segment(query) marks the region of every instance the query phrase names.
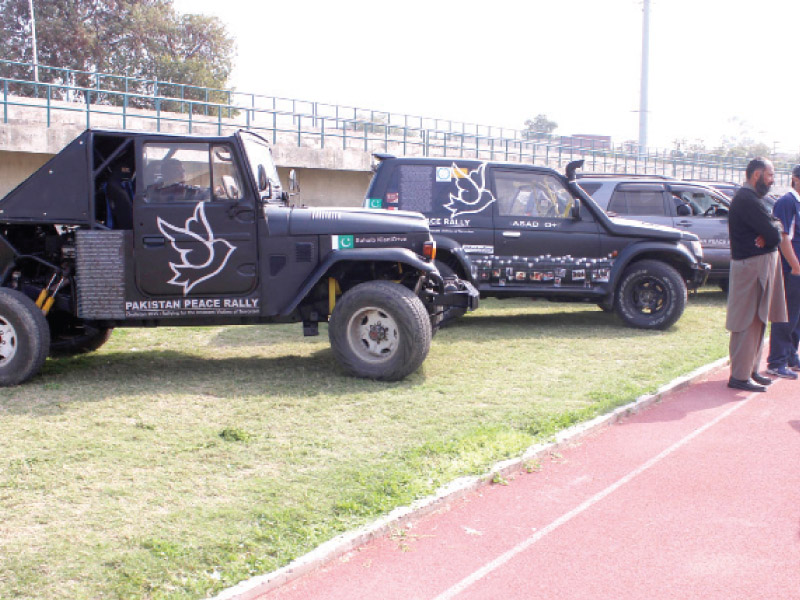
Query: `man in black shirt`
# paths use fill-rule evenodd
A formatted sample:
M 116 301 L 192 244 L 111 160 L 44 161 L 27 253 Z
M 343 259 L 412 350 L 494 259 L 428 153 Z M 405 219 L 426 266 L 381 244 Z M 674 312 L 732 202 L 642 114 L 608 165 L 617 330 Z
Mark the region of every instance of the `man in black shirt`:
M 746 171 L 747 182 L 734 194 L 729 213 L 729 226 L 731 254 L 728 307 L 726 327 L 730 332 L 730 352 L 731 374 L 727 387 L 749 391 L 765 391 L 771 380 L 758 373 L 767 321 L 783 322 L 787 320 L 782 274 L 779 267 L 777 248 L 781 242 L 782 230 L 780 223 L 774 220 L 762 200 L 774 182 L 774 168 L 770 161 L 763 158 L 754 158 L 748 165 Z

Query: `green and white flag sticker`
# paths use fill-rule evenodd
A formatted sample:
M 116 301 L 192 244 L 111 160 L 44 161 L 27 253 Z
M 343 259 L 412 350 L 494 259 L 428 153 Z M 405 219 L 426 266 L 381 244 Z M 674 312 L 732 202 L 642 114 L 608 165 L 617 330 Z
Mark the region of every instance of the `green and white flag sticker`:
M 332 235 L 332 249 L 352 249 L 354 246 L 354 235 Z
M 369 199 L 369 208 L 372 209 L 378 209 L 382 208 L 383 202 L 382 204 L 382 199 L 377 198 L 379 199 Z

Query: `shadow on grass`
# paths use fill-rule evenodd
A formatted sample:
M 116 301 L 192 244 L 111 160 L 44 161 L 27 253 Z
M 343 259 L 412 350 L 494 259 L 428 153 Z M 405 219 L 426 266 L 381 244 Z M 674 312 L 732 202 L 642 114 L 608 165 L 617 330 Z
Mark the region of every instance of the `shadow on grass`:
M 557 337 L 561 339 L 582 339 L 591 338 L 616 339 L 647 335 L 656 335 L 663 332 L 631 328 L 624 325 L 616 315 L 591 308 L 582 311 L 506 314 L 508 315 L 488 315 L 484 316 L 479 313 L 459 319 L 449 324 L 442 330 L 447 336 L 477 342 L 495 342 L 498 338 L 513 339 L 527 339 Z
M 480 309 L 476 312 L 451 322 L 442 329 L 446 336 L 462 340 L 494 342 L 499 338 L 512 339 L 527 339 L 544 338 L 556 336 L 563 339 L 581 339 L 592 338 L 614 340 L 636 337 L 660 335 L 663 330 L 646 330 L 629 327 L 613 312 L 605 312 L 591 304 L 560 304 L 571 308 L 562 312 L 552 311 L 560 305 L 544 301 L 536 303 L 518 299 L 490 300 L 495 309 L 509 311 L 503 315 L 481 313 Z M 726 295 L 720 291 L 710 291 L 705 289 L 700 293 L 693 293 L 688 297 L 687 309 L 695 307 L 718 308 L 726 303 Z M 536 305 L 550 309 L 545 312 L 535 312 Z M 680 319 L 677 324 L 665 331 L 669 332 L 681 325 Z
M 279 396 L 302 398 L 364 392 L 379 392 L 391 388 L 413 388 L 426 380 L 421 370 L 399 382 L 381 382 L 356 378 L 346 375 L 337 364 L 330 349 L 326 348 L 308 356 L 289 355 L 277 357 L 233 357 L 219 358 L 207 357 L 171 350 L 101 353 L 47 361 L 40 375 L 24 385 L 3 390 L 0 400 L 0 408 L 10 413 L 50 412 L 63 410 L 68 404 L 94 402 L 113 397 L 130 395 L 141 396 L 190 395 L 215 396 L 221 398 Z

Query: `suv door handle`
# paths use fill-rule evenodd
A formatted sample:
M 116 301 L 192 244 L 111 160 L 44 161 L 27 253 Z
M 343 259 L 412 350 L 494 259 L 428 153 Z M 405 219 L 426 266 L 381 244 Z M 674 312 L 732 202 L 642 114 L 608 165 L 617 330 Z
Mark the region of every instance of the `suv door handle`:
M 678 221 L 676 224 L 683 227 L 690 227 L 692 226 L 692 222 L 687 220 L 681 220 L 683 221 Z
M 505 237 L 510 237 L 517 238 L 521 236 L 521 232 L 517 231 L 503 231 L 502 234 Z

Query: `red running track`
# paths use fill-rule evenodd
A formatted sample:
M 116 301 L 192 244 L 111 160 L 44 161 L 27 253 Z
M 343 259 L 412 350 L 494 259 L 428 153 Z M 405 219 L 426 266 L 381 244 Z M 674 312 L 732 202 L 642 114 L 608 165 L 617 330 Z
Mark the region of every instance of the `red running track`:
M 267 600 L 617 599 L 800 599 L 800 382 L 778 380 L 765 395 L 732 391 L 725 386 L 729 370 L 723 367 L 699 382 L 666 396 L 660 403 L 616 425 L 605 428 L 543 460 L 539 472 L 518 474 L 508 485 L 492 485 L 453 503 L 390 536 L 378 539 L 317 571 L 258 597 Z

